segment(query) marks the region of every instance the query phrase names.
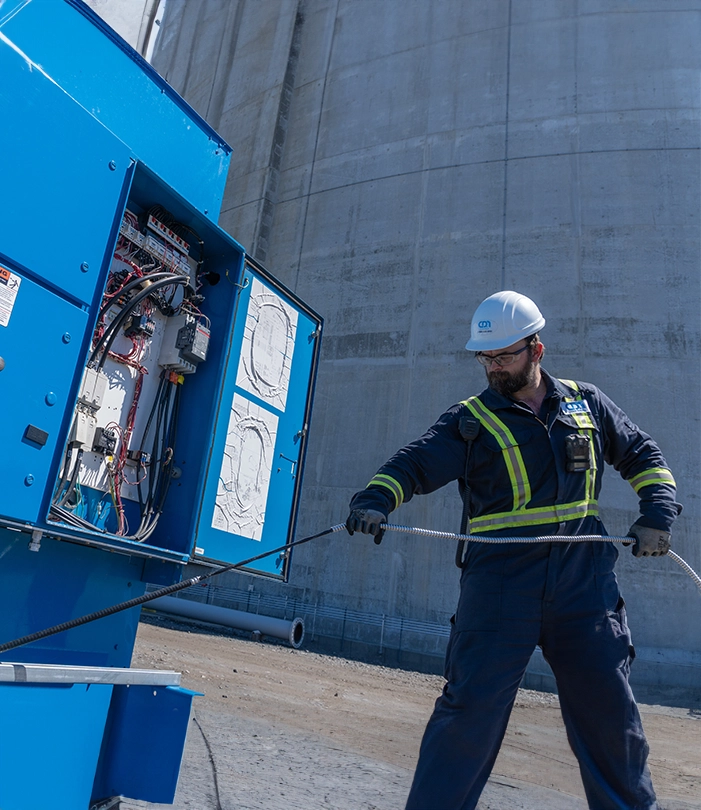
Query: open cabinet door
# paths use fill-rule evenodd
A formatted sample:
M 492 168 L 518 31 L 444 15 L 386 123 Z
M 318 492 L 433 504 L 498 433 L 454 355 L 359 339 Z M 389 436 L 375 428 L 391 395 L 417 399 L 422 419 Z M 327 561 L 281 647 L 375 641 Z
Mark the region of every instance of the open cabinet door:
M 197 531 L 195 558 L 231 564 L 286 544 L 293 535 L 320 342 L 322 320 L 251 259 L 247 258 L 233 328 L 231 349 L 216 426 Z M 282 577 L 286 575 L 288 559 L 287 555 L 275 555 L 254 564 L 250 570 Z

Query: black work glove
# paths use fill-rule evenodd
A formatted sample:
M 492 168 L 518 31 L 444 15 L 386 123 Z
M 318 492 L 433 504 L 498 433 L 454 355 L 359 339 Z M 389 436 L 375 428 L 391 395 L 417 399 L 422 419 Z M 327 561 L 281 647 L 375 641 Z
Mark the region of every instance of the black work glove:
M 384 534 L 384 530 L 380 528 L 380 523 L 387 523 L 387 516 L 380 511 L 369 509 L 353 509 L 350 513 L 346 521 L 346 527 L 349 534 L 353 535 L 355 531 L 359 531 L 364 534 L 370 534 L 374 536 L 374 542 L 379 545 L 381 542 Z
M 648 556 L 661 556 L 667 554 L 670 548 L 671 535 L 669 532 L 650 528 L 643 526 L 636 522 L 630 528 L 628 535 L 636 540 L 633 546 L 632 552 L 635 557 Z

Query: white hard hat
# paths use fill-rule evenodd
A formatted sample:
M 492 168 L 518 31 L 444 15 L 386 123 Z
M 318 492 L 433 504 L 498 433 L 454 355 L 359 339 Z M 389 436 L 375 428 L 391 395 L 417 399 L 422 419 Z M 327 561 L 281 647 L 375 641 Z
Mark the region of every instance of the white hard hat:
M 466 349 L 474 351 L 490 351 L 505 348 L 539 331 L 545 324 L 545 320 L 534 302 L 526 296 L 513 291 L 501 291 L 486 298 L 478 307 L 473 316 L 471 326 L 471 336 L 466 345 Z

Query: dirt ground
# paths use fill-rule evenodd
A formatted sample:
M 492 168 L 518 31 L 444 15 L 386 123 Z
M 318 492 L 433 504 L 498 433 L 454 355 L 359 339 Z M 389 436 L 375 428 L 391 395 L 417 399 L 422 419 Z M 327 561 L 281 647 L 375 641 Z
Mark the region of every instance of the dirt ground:
M 206 694 L 196 700 L 186 753 L 175 807 L 197 810 L 240 808 L 377 808 L 402 807 L 410 782 L 423 729 L 444 681 L 440 677 L 384 667 L 289 648 L 281 644 L 257 642 L 224 630 L 152 616 L 140 624 L 132 667 L 181 671 L 183 686 Z M 568 747 L 555 694 L 520 691 L 502 748 L 480 808 L 586 808 L 577 765 Z M 701 810 L 701 714 L 695 709 L 642 705 L 641 711 L 651 750 L 649 763 L 663 810 Z M 368 795 L 362 795 L 362 780 L 367 780 Z M 281 764 L 291 759 L 283 779 Z M 260 792 L 261 783 L 278 787 Z

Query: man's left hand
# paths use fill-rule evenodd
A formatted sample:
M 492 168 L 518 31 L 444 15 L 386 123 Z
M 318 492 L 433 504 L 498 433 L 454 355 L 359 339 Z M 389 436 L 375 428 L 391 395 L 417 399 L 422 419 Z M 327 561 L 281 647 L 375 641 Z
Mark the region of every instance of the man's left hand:
M 671 535 L 669 532 L 650 528 L 643 526 L 636 522 L 630 528 L 628 535 L 636 540 L 632 552 L 635 557 L 648 556 L 661 556 L 667 554 L 670 548 Z

